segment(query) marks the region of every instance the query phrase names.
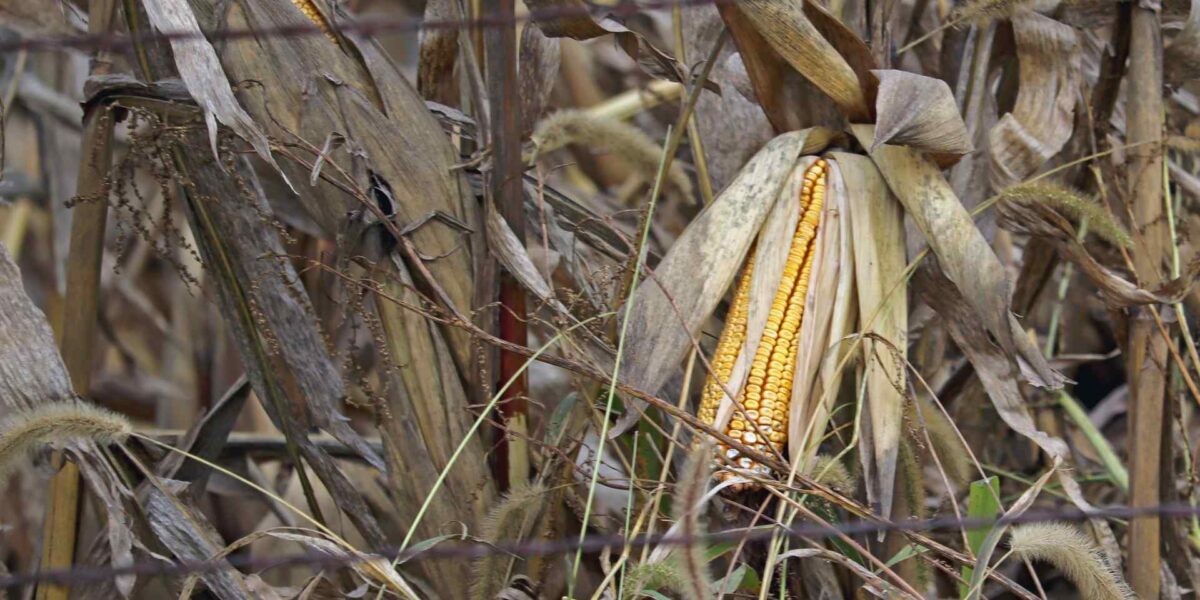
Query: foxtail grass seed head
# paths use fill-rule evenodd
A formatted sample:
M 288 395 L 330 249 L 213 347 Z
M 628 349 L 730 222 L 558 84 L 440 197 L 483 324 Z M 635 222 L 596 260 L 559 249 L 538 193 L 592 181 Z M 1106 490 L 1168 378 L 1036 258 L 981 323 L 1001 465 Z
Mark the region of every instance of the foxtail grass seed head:
M 4 477 L 22 459 L 40 448 L 51 445 L 59 445 L 78 440 L 89 440 L 102 445 L 122 442 L 132 433 L 132 427 L 124 416 L 86 402 L 70 400 L 42 404 L 32 409 L 17 411 L 0 420 L 0 478 Z
M 801 217 L 793 236 L 781 278 L 772 301 L 760 342 L 751 361 L 745 385 L 736 391 L 738 400 L 745 412 L 736 409 L 725 429 L 727 435 L 763 453 L 782 452 L 787 440 L 787 425 L 798 350 L 799 334 L 815 254 L 814 243 L 826 192 L 828 163 L 822 159 L 812 164 L 805 173 L 800 193 Z M 699 412 L 700 419 L 713 424 L 735 360 L 746 339 L 750 281 L 753 276 L 754 262 L 752 258 L 747 263 L 734 294 L 733 304 L 714 356 L 713 369 L 703 391 Z M 737 468 L 762 475 L 767 474 L 768 468 L 740 454 L 735 448 L 720 444 L 716 447 L 719 457 Z M 735 475 L 729 469 L 723 469 L 716 474 L 721 480 Z
M 1078 588 L 1081 598 L 1092 600 L 1125 600 L 1135 597 L 1128 587 L 1120 580 L 1119 575 L 1106 563 L 1093 540 L 1076 526 L 1063 523 L 1039 523 L 1012 527 L 1009 543 L 1014 558 L 1032 561 L 1041 560 L 1054 565 Z
M 815 457 L 814 465 L 809 471 L 808 476 L 819 483 L 823 484 L 841 493 L 850 495 L 854 493 L 857 486 L 857 480 L 842 462 L 833 457 L 826 455 L 819 455 Z
M 539 483 L 519 483 L 513 487 L 485 518 L 481 525 L 482 538 L 490 543 L 511 542 L 518 541 L 527 534 L 527 530 L 533 525 L 546 501 L 546 488 Z M 478 600 L 489 600 L 496 597 L 508 584 L 508 566 L 513 555 L 503 553 L 489 553 L 477 560 L 472 569 L 473 578 L 469 597 Z
M 998 194 L 998 201 L 1029 205 L 1039 203 L 1047 205 L 1074 220 L 1088 219 L 1089 229 L 1099 237 L 1115 245 L 1130 247 L 1133 239 L 1099 202 L 1076 191 L 1056 184 L 1043 182 L 1033 182 L 1015 185 L 1005 189 Z

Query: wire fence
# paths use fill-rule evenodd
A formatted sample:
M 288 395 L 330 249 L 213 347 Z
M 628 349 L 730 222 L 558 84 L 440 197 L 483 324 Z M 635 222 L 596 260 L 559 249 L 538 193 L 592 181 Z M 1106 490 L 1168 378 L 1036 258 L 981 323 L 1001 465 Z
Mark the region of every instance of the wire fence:
M 66 569 L 45 570 L 33 573 L 0 575 L 0 589 L 22 587 L 44 583 L 78 585 L 106 581 L 125 575 L 148 577 L 177 576 L 209 573 L 233 568 L 263 570 L 289 566 L 342 567 L 380 559 L 395 560 L 398 564 L 437 559 L 473 559 L 495 554 L 504 554 L 526 557 L 622 549 L 626 547 L 710 545 L 724 542 L 765 541 L 775 536 L 816 541 L 837 537 L 896 532 L 918 533 L 1048 522 L 1076 522 L 1098 519 L 1186 518 L 1200 516 L 1200 507 L 1185 503 L 1170 503 L 1144 507 L 1114 505 L 1087 511 L 1076 509 L 1031 509 L 1019 515 L 992 519 L 950 517 L 901 521 L 863 520 L 829 525 L 805 524 L 792 527 L 770 526 L 719 531 L 691 537 L 671 534 L 640 535 L 630 538 L 619 535 L 592 535 L 582 538 L 541 541 L 487 543 L 464 537 L 451 539 L 431 546 L 403 549 L 393 546 L 366 553 L 307 552 L 275 557 L 231 556 L 220 560 L 167 562 L 158 560 L 111 566 L 76 566 Z
M 394 17 L 336 21 L 336 29 L 343 33 L 370 37 L 441 30 L 481 29 L 511 26 L 531 22 L 546 24 L 584 17 L 599 19 L 607 18 L 624 19 L 649 11 L 678 7 L 683 8 L 737 4 L 743 0 L 645 0 L 641 2 L 622 2 L 612 6 L 593 6 L 585 3 L 546 7 L 511 17 L 501 16 L 486 16 L 469 19 L 425 19 L 421 17 Z M 0 41 L 0 52 L 60 50 L 64 49 L 117 51 L 131 48 L 137 43 L 188 40 L 236 40 L 250 38 L 324 36 L 326 31 L 314 23 L 298 23 L 286 25 L 248 28 L 224 28 L 207 32 L 185 31 L 150 31 L 133 35 L 118 32 L 32 37 Z

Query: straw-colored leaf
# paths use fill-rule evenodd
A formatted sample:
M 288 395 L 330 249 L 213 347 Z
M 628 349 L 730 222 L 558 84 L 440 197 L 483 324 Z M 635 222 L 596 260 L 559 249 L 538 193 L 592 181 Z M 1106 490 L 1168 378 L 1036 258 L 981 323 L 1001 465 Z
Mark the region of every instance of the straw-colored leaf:
M 789 447 L 791 460 L 811 460 L 825 438 L 845 370 L 841 364 L 852 347 L 842 341 L 855 330 L 858 322 L 853 244 L 848 207 L 849 197 L 842 177 L 830 176 L 822 228 L 818 233 L 817 255 L 813 269 L 813 279 L 806 301 L 810 309 L 801 327 L 798 351 L 796 381 L 793 387 L 793 406 L 792 419 L 789 423 L 790 435 L 795 436 L 802 430 L 803 437 L 792 437 Z M 831 160 L 831 170 L 836 174 L 840 164 Z
M 559 39 L 546 37 L 539 27 L 524 27 L 521 33 L 518 77 L 519 77 L 521 106 L 520 111 L 523 124 L 523 131 L 531 131 L 535 124 L 541 119 L 549 104 L 551 94 L 559 78 L 561 56 Z
M 57 0 L 2 0 L 0 4 L 0 22 L 26 35 L 53 35 L 64 36 L 78 34 L 83 23 L 78 23 L 83 19 L 72 18 L 73 7 L 64 6 Z
M 847 294 L 846 282 L 852 279 L 847 233 L 846 213 L 843 209 L 846 197 L 836 173 L 837 165 L 829 160 L 825 197 L 813 249 L 812 270 L 805 298 L 805 312 L 797 336 L 796 361 L 788 419 L 788 454 L 790 461 L 803 460 L 808 464 L 810 456 L 801 453 L 805 450 L 815 451 L 819 440 L 824 437 L 829 406 L 835 398 L 825 398 L 823 391 L 837 388 L 828 378 L 830 374 L 821 369 L 837 352 L 828 352 L 831 341 L 830 331 L 834 321 L 845 313 L 852 300 Z M 758 260 L 779 252 L 769 245 L 765 238 L 760 242 Z M 798 171 L 802 173 L 807 164 L 803 160 Z M 769 301 L 762 308 L 764 314 L 769 307 Z
M 1074 28 L 1030 11 L 1012 19 L 1019 64 L 1018 96 L 1012 112 L 1005 114 L 990 132 L 991 185 L 998 189 L 1020 181 L 1038 169 L 1059 152 L 1070 137 L 1074 126 L 1074 112 L 1082 76 L 1080 43 Z
M 684 231 L 634 297 L 621 371 L 625 383 L 653 393 L 665 382 L 685 356 L 705 319 L 709 317 L 733 281 L 776 198 L 779 190 L 801 154 L 813 152 L 823 147 L 830 139 L 829 130 L 813 129 L 786 134 L 771 141 L 745 166 L 735 179 Z M 613 429 L 613 436 L 623 432 L 641 416 L 636 403 L 631 403 L 631 409 Z
M 775 52 L 798 72 L 828 95 L 845 115 L 852 120 L 865 120 L 871 113 L 866 95 L 854 70 L 806 16 L 801 4 L 782 0 L 744 0 L 735 7 L 757 30 Z
M 1013 17 L 1031 5 L 1031 0 L 970 0 L 954 11 L 951 16 L 951 23 L 968 23 L 983 26 L 995 20 Z
M 845 186 L 850 218 L 860 327 L 864 335 L 871 335 L 862 344 L 866 368 L 869 415 L 873 440 L 875 479 L 867 484 L 876 489 L 883 517 L 890 514 L 907 387 L 906 379 L 908 303 L 905 277 L 906 249 L 902 207 L 889 192 L 885 182 L 869 159 L 855 155 L 834 154 Z
M 932 154 L 944 168 L 973 149 L 969 133 L 959 111 L 953 93 L 943 80 L 898 70 L 876 70 L 880 85 L 876 100 L 876 132 L 872 149 L 883 143 L 908 146 Z
M 453 76 L 455 72 L 455 66 L 459 53 L 459 30 L 450 28 L 433 28 L 421 31 L 416 84 L 421 96 L 429 100 L 445 104 L 452 104 L 458 100 L 458 77 Z M 459 4 L 456 0 L 430 0 L 425 3 L 424 20 L 429 21 L 444 21 L 461 18 L 458 10 Z
M 927 240 L 941 271 L 964 303 L 960 308 L 973 324 L 987 332 L 1006 355 L 1021 363 L 1020 373 L 1033 385 L 1055 389 L 1061 385 L 1063 377 L 1051 369 L 1039 350 L 1025 337 L 1019 324 L 1009 310 L 1011 286 L 1002 264 L 934 163 L 914 150 L 885 144 L 877 147 L 870 154 L 891 189 Z M 869 126 L 854 126 L 854 133 L 865 147 L 873 146 L 873 129 Z M 1003 374 L 1008 378 L 1017 374 L 1014 369 Z
M 876 573 L 842 553 L 822 548 L 802 548 L 778 554 L 776 565 L 790 559 L 803 559 L 816 558 L 840 565 L 844 567 L 861 579 L 862 591 L 884 599 L 902 596 L 900 590 Z
M 0 415 L 13 415 L 36 410 L 45 403 L 68 400 L 75 396 L 64 362 L 55 345 L 54 335 L 44 314 L 27 295 L 22 275 L 5 245 L 0 242 Z M 131 563 L 133 559 L 131 548 L 133 535 L 124 502 L 129 491 L 114 470 L 108 465 L 98 447 L 89 439 L 77 439 L 68 445 L 69 453 L 97 501 L 96 506 L 104 510 L 107 521 L 107 548 L 100 549 L 109 553 L 114 563 Z M 130 592 L 134 582 L 134 576 L 122 575 L 103 588 L 110 590 L 109 597 Z

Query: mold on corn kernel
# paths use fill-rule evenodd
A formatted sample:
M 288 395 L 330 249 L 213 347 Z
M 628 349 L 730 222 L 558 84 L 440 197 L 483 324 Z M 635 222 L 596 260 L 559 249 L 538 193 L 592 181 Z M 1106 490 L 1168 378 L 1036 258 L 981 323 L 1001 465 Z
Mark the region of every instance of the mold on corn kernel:
M 815 255 L 814 244 L 825 197 L 828 163 L 820 158 L 805 171 L 800 193 L 801 215 L 789 247 L 782 275 L 768 310 L 767 321 L 750 363 L 746 383 L 741 390 L 729 389 L 739 404 L 724 429 L 727 435 L 762 453 L 783 452 L 787 440 L 786 423 L 798 353 L 799 332 L 805 309 L 805 303 Z M 705 423 L 716 424 L 716 416 L 738 356 L 746 340 L 750 282 L 753 278 L 754 262 L 752 251 L 734 293 L 733 301 L 712 361 L 712 369 L 703 391 L 698 415 Z M 722 469 L 715 475 L 722 480 L 735 476 L 738 470 L 762 476 L 769 474 L 769 469 L 723 444 L 718 444 L 715 458 Z M 734 492 L 753 486 L 744 484 L 732 486 Z

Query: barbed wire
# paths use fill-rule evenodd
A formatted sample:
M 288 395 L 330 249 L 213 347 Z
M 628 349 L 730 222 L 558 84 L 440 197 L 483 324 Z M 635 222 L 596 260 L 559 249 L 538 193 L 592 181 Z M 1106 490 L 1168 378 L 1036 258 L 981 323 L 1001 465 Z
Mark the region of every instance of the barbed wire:
M 965 529 L 1047 522 L 1077 522 L 1095 519 L 1187 518 L 1200 515 L 1200 508 L 1186 503 L 1168 503 L 1144 507 L 1116 505 L 1085 511 L 1074 508 L 1063 510 L 1029 510 L 1017 516 L 994 518 L 962 518 L 952 517 L 895 521 L 863 520 L 833 525 L 807 524 L 786 528 L 769 526 L 752 529 L 725 530 L 691 537 L 667 533 L 627 537 L 619 535 L 593 535 L 583 539 L 564 539 L 542 542 L 487 543 L 463 537 L 424 548 L 401 549 L 395 546 L 379 549 L 370 553 L 336 553 L 311 551 L 280 557 L 231 556 L 220 560 L 163 562 L 158 560 L 115 566 L 77 566 L 65 569 L 54 569 L 25 574 L 0 574 L 0 590 L 44 583 L 70 585 L 102 582 L 121 576 L 178 576 L 209 573 L 235 568 L 265 570 L 287 566 L 344 567 L 380 559 L 394 559 L 399 563 L 448 558 L 473 559 L 495 554 L 508 554 L 522 557 L 556 555 L 582 550 L 589 553 L 628 547 L 657 546 L 682 546 L 740 541 L 765 541 L 779 534 L 792 539 L 822 540 L 834 537 L 894 532 L 932 532 L 950 529 Z
M 623 2 L 613 6 L 593 6 L 585 3 L 576 5 L 557 6 L 529 11 L 524 15 L 506 16 L 487 16 L 471 19 L 425 19 L 421 17 L 399 17 L 375 19 L 359 19 L 336 22 L 337 31 L 367 36 L 381 36 L 422 31 L 476 29 L 513 26 L 527 22 L 548 23 L 583 17 L 596 19 L 605 17 L 626 18 L 645 12 L 676 7 L 686 8 L 710 5 L 715 6 L 736 4 L 743 0 L 646 0 L 642 2 Z M 118 51 L 131 48 L 136 43 L 181 40 L 235 40 L 248 38 L 324 36 L 326 31 L 314 23 L 299 23 L 289 25 L 249 28 L 225 28 L 207 32 L 185 31 L 148 32 L 131 35 L 119 32 L 33 37 L 0 42 L 0 52 L 61 50 L 61 49 Z

